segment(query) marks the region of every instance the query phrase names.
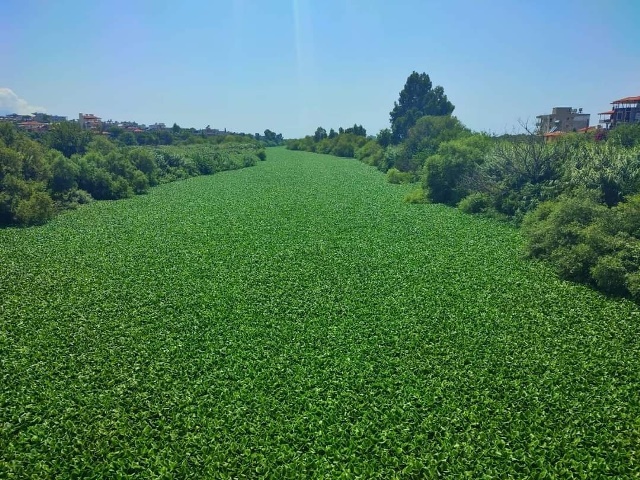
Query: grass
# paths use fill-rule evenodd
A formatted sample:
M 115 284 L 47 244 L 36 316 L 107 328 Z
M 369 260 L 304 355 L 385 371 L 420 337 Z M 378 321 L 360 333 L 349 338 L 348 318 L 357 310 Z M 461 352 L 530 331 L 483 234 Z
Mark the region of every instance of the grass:
M 150 194 L 116 202 L 100 202 L 60 216 L 41 228 L 0 230 L 0 478 L 231 477 L 419 478 L 445 476 L 461 478 L 632 477 L 640 475 L 640 322 L 637 304 L 607 298 L 583 287 L 560 281 L 542 265 L 521 259 L 521 238 L 515 229 L 438 205 L 411 205 L 401 201 L 412 186 L 391 185 L 375 170 L 356 161 L 270 148 L 267 161 L 249 169 L 195 178 L 154 188 Z

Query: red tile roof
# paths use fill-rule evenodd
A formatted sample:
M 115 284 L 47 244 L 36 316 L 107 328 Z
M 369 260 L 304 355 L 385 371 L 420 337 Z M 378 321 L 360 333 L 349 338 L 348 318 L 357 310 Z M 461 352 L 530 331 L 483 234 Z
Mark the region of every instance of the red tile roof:
M 627 97 L 617 100 L 613 100 L 615 101 L 611 102 L 612 104 L 619 103 L 633 103 L 640 102 L 640 96 L 633 96 L 631 97 Z
M 609 111 L 603 112 L 598 113 L 598 115 L 610 115 L 615 113 L 614 109 Z
M 554 137 L 563 135 L 567 132 L 561 131 L 554 131 L 556 132 L 551 132 L 543 134 L 544 137 Z

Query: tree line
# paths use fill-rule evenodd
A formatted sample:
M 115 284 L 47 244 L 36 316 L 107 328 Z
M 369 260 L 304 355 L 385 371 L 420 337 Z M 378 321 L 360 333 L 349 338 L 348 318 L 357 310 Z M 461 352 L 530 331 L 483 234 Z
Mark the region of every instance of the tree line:
M 144 193 L 152 186 L 193 176 L 211 174 L 220 171 L 247 167 L 267 158 L 263 143 L 245 135 L 221 135 L 205 137 L 173 131 L 174 136 L 168 145 L 144 146 L 132 146 L 119 135 L 111 137 L 81 129 L 75 122 L 62 122 L 53 126 L 46 134 L 33 137 L 7 123 L 0 123 L 0 226 L 43 224 L 63 210 L 76 208 L 93 200 L 114 200 Z
M 530 132 L 524 134 L 496 136 L 471 131 L 452 115 L 455 108 L 439 85 L 434 88 L 428 75 L 412 72 L 390 114 L 390 127 L 380 131 L 377 136 L 350 143 L 352 147 L 345 155 L 328 148 L 319 134 L 288 142 L 287 147 L 356 158 L 385 172 L 389 181 L 395 183 L 415 183 L 416 187 L 404 200 L 415 203 L 431 202 L 446 204 L 472 214 L 485 215 L 511 222 L 520 227 L 525 238 L 527 255 L 550 262 L 563 278 L 588 284 L 608 293 L 640 299 L 640 125 L 621 125 L 610 131 L 601 130 L 589 133 L 569 133 L 552 142 Z
M 313 135 L 309 135 L 301 139 L 293 139 L 286 142 L 287 148 L 293 150 L 301 150 L 318 153 L 329 154 L 342 157 L 354 157 L 356 151 L 364 145 L 367 141 L 366 129 L 361 125 L 354 124 L 353 127 L 346 128 L 340 127 L 337 132 L 332 127 L 328 132 L 322 127 L 318 127 Z

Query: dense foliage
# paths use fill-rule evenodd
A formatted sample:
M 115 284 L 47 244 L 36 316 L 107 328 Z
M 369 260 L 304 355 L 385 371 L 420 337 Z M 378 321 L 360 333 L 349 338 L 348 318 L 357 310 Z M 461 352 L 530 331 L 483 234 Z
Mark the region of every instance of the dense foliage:
M 408 78 L 403 89 L 399 95 L 399 100 L 394 103 L 394 107 L 390 114 L 392 137 L 396 144 L 406 139 L 410 130 L 417 122 L 421 118 L 425 116 L 450 116 L 455 108 L 444 93 L 443 87 L 439 86 L 433 87 L 430 77 L 425 73 L 418 74 L 415 70 Z
M 558 280 L 545 265 L 520 258 L 522 239 L 514 227 L 434 204 L 418 207 L 400 202 L 410 185 L 389 185 L 376 170 L 354 161 L 278 149 L 269 151 L 269 161 L 248 169 L 172 183 L 120 202 L 98 202 L 36 228 L 0 230 L 0 365 L 0 478 L 259 478 L 636 478 L 640 473 L 640 369 L 638 305 L 607 298 L 581 286 Z
M 176 146 L 144 147 L 127 147 L 106 138 L 80 129 L 76 124 L 65 122 L 54 126 L 43 143 L 32 139 L 9 124 L 0 124 L 0 225 L 29 225 L 45 223 L 61 210 L 72 208 L 92 200 L 120 199 L 147 192 L 149 187 L 169 181 L 255 165 L 257 161 L 266 159 L 264 150 L 255 140 L 242 136 L 219 137 L 209 142 Z
M 337 133 L 333 128 L 328 134 L 323 127 L 319 127 L 313 136 L 307 136 L 302 139 L 293 139 L 286 142 L 287 148 L 294 150 L 301 150 L 311 152 L 334 155 L 340 157 L 354 157 L 358 149 L 362 147 L 367 141 L 366 136 L 366 130 L 360 125 L 355 125 L 346 129 L 340 127 Z
M 563 278 L 587 283 L 606 292 L 630 296 L 638 300 L 637 276 L 639 260 L 638 249 L 640 221 L 635 213 L 634 195 L 640 194 L 640 124 L 620 125 L 611 131 L 601 130 L 584 134 L 567 134 L 548 143 L 541 136 L 530 134 L 495 136 L 472 132 L 451 114 L 453 107 L 440 86 L 433 89 L 428 75 L 412 72 L 391 113 L 391 129 L 384 129 L 376 137 L 367 140 L 328 134 L 320 127 L 313 136 L 289 142 L 288 148 L 353 157 L 386 173 L 390 183 L 421 182 L 404 199 L 410 203 L 434 202 L 458 207 L 465 212 L 495 217 L 520 225 L 526 217 L 524 232 L 528 240 L 527 249 L 530 256 L 550 261 Z M 577 216 L 581 210 L 574 208 L 576 204 L 589 205 L 593 215 L 587 220 Z M 349 148 L 336 149 L 338 143 Z

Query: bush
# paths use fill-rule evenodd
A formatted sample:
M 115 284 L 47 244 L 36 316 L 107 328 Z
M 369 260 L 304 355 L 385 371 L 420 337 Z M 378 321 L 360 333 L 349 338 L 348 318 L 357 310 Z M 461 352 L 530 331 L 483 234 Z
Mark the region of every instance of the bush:
M 585 144 L 579 149 L 572 151 L 566 159 L 567 164 L 565 177 L 565 181 L 571 189 L 587 189 L 599 192 L 602 201 L 609 206 L 614 206 L 621 202 L 625 201 L 627 196 L 640 192 L 640 147 L 632 148 L 625 148 L 614 142 L 608 141 L 604 143 Z
M 394 184 L 398 184 L 411 183 L 414 179 L 414 175 L 410 172 L 401 172 L 395 168 L 391 168 L 387 173 L 386 177 L 388 182 Z
M 572 280 L 591 284 L 603 291 L 614 294 L 631 296 L 638 300 L 638 273 L 640 264 L 640 195 L 630 197 L 628 202 L 622 203 L 610 209 L 596 202 L 593 192 L 583 191 L 583 197 L 565 197 L 556 201 L 543 203 L 536 210 L 525 217 L 522 230 L 527 240 L 528 251 L 531 256 L 550 260 L 562 277 Z
M 476 192 L 469 195 L 459 202 L 458 207 L 460 210 L 466 213 L 473 214 L 485 213 L 491 206 L 491 198 L 488 194 L 480 192 Z
M 557 248 L 551 252 L 550 258 L 561 278 L 578 282 L 589 283 L 591 278 L 591 269 L 597 261 L 597 255 L 591 247 L 583 242 L 571 245 L 563 246 Z
M 87 192 L 83 190 L 77 189 L 73 189 L 57 195 L 55 199 L 56 201 L 56 205 L 59 210 L 68 209 L 77 209 L 80 205 L 87 204 L 93 201 L 93 197 Z
M 590 273 L 597 286 L 602 290 L 609 293 L 622 294 L 626 293 L 626 278 L 627 272 L 621 260 L 615 256 L 611 255 L 607 255 L 599 258 L 594 266 L 591 268 Z
M 61 192 L 72 189 L 77 187 L 77 178 L 80 172 L 79 166 L 73 161 L 61 155 L 57 156 L 52 165 L 52 178 L 50 187 L 53 192 Z
M 640 273 L 635 272 L 633 273 L 627 274 L 626 279 L 626 287 L 630 294 L 632 298 L 636 301 L 640 301 Z
M 424 191 L 422 187 L 418 187 L 404 196 L 403 201 L 407 203 L 418 204 L 426 203 L 427 199 Z
M 22 225 L 31 225 L 44 224 L 53 217 L 55 213 L 54 202 L 47 192 L 40 191 L 36 191 L 26 200 L 22 200 L 18 201 L 15 211 L 15 218 L 16 222 Z
M 405 157 L 405 148 L 401 145 L 394 145 L 387 147 L 384 151 L 383 157 L 380 163 L 377 168 L 383 172 L 387 172 L 389 169 L 395 165 L 400 165 Z
M 156 162 L 156 155 L 151 150 L 143 148 L 133 148 L 127 152 L 127 158 L 135 167 L 138 170 L 145 174 L 147 177 L 149 185 L 156 185 L 158 182 L 158 166 Z
M 242 157 L 242 166 L 245 167 L 255 166 L 257 163 L 256 156 L 254 156 L 250 154 L 244 154 Z
M 622 124 L 617 126 L 609 132 L 608 136 L 607 143 L 613 143 L 628 148 L 640 146 L 640 124 Z
M 380 168 L 383 163 L 384 155 L 384 148 L 380 146 L 378 142 L 374 140 L 370 140 L 363 146 L 356 151 L 355 156 L 356 158 L 366 164 Z
M 139 170 L 136 170 L 133 176 L 131 183 L 132 188 L 135 194 L 142 194 L 147 192 L 150 186 L 149 181 L 147 177 L 144 173 Z

